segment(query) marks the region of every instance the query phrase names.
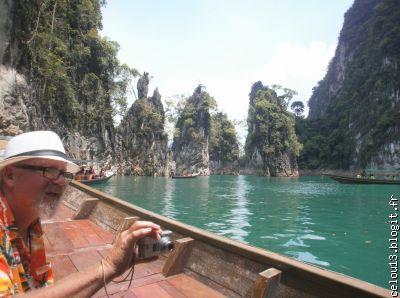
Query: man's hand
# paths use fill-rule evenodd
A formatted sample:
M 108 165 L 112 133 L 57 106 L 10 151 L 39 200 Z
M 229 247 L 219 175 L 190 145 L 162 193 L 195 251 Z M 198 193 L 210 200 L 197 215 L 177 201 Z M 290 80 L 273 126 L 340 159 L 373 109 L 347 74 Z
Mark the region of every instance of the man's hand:
M 134 264 L 135 246 L 137 240 L 146 236 L 150 236 L 158 241 L 161 237 L 161 230 L 159 225 L 146 221 L 137 221 L 128 229 L 119 235 L 111 251 L 104 260 L 104 274 L 107 281 L 111 280 L 121 275 Z

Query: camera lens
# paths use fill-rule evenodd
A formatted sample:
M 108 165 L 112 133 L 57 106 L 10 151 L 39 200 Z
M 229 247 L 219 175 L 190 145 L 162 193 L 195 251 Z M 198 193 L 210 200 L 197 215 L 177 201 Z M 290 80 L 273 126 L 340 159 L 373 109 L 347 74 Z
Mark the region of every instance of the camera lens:
M 162 237 L 159 242 L 160 250 L 165 250 L 169 251 L 173 249 L 174 248 L 174 244 L 173 243 L 170 239 L 169 237 Z
M 167 250 L 169 251 L 173 249 L 174 247 L 174 245 L 171 241 L 167 246 Z

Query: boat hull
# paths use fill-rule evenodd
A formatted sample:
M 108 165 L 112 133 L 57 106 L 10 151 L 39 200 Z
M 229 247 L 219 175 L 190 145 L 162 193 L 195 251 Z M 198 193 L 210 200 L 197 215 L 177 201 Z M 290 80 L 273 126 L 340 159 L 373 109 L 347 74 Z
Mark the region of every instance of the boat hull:
M 343 184 L 385 184 L 400 185 L 400 181 L 398 180 L 391 180 L 377 179 L 361 178 L 357 178 L 346 176 L 334 175 L 328 174 L 323 175 L 329 177 L 332 179 Z
M 266 278 L 272 271 L 274 275 L 268 283 L 274 283 L 276 297 L 389 297 L 390 292 L 385 289 L 357 279 L 304 263 L 270 251 L 244 244 L 168 218 L 136 206 L 107 194 L 101 192 L 83 184 L 73 181 L 66 191 L 64 198 L 66 204 L 75 210 L 79 210 L 100 226 L 111 231 L 118 231 L 121 224 L 125 219 L 134 217 L 155 222 L 165 229 L 173 231 L 173 239 L 194 239 L 194 243 L 184 262 L 184 272 L 228 297 L 248 297 L 257 292 L 258 286 L 266 283 Z M 98 199 L 97 205 L 89 210 L 83 210 L 84 202 Z M 264 297 L 261 295 L 256 295 L 252 297 Z
M 107 181 L 115 175 L 113 174 L 109 175 L 104 177 L 91 179 L 89 180 L 79 180 L 80 183 L 87 184 L 87 185 L 102 183 Z
M 190 178 L 194 178 L 200 175 L 197 174 L 196 175 L 184 176 L 172 176 L 173 179 L 183 179 Z

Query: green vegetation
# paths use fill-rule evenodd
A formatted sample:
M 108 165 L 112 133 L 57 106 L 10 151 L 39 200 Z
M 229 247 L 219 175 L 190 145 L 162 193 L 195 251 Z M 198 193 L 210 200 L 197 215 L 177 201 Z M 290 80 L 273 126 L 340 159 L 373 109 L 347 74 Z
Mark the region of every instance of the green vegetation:
M 139 138 L 154 139 L 155 136 L 164 137 L 164 116 L 162 112 L 152 105 L 148 103 L 147 99 L 139 99 L 134 102 L 131 109 L 130 113 L 134 119 L 128 118 L 128 121 L 135 123 L 135 128 L 138 129 L 134 132 Z
M 291 105 L 290 107 L 293 112 L 294 112 L 297 117 L 300 117 L 304 112 L 304 107 L 305 109 L 303 102 L 299 101 L 294 101 Z
M 298 141 L 294 130 L 295 122 L 293 114 L 287 111 L 287 107 L 295 92 L 292 90 L 278 86 L 268 87 L 264 87 L 261 82 L 257 82 L 252 87 L 250 95 L 250 104 L 248 116 L 248 135 L 246 140 L 245 151 L 247 160 L 251 159 L 255 148 L 257 148 L 264 161 L 268 159 L 272 160 L 283 154 L 292 153 L 298 156 L 301 149 L 301 145 Z M 279 95 L 276 91 L 281 92 Z
M 210 109 L 213 109 L 216 105 L 215 99 L 210 96 L 204 89 L 203 85 L 199 85 L 195 90 L 193 95 L 185 101 L 185 105 L 177 121 L 176 127 L 179 131 L 179 137 L 174 132 L 174 143 L 187 143 L 191 141 L 197 141 L 204 137 L 208 137 L 210 129 Z M 175 119 L 172 114 L 172 119 Z
M 339 40 L 339 46 L 342 52 L 339 56 L 339 48 L 329 67 L 327 74 L 314 90 L 309 103 L 310 111 L 309 120 L 297 119 L 297 130 L 300 140 L 304 145 L 299 164 L 303 168 L 319 168 L 323 167 L 347 169 L 351 166 L 364 168 L 376 155 L 381 150 L 383 145 L 400 141 L 400 109 L 399 105 L 400 73 L 398 69 L 400 62 L 400 53 L 398 49 L 400 45 L 400 2 L 396 0 L 368 0 L 362 1 L 356 0 L 351 9 L 346 13 L 344 25 Z M 342 83 L 337 81 L 340 77 L 344 78 Z M 338 65 L 346 65 L 339 69 Z
M 225 162 L 233 162 L 239 160 L 239 146 L 237 140 L 236 131 L 234 126 L 225 113 L 218 112 L 218 113 L 211 115 L 211 126 L 209 144 L 209 152 L 210 160 Z
M 16 66 L 19 72 L 25 74 L 33 87 L 32 98 L 44 117 L 59 119 L 67 128 L 90 132 L 96 130 L 97 125 L 101 123 L 108 129 L 113 128 L 113 118 L 116 114 L 125 115 L 127 106 L 125 95 L 129 80 L 133 77 L 138 75 L 137 71 L 119 63 L 117 58 L 118 44 L 100 36 L 97 31 L 102 28 L 101 19 L 101 7 L 106 2 L 98 0 L 70 1 L 63 0 L 37 1 L 16 1 L 13 33 L 12 38 L 18 49 L 18 56 L 14 60 L 9 52 L 10 62 Z
M 193 141 L 198 142 L 205 141 L 208 137 L 209 145 L 208 147 L 210 160 L 225 162 L 233 162 L 239 160 L 239 146 L 234 125 L 228 118 L 226 114 L 218 111 L 215 99 L 206 92 L 204 86 L 200 85 L 195 89 L 193 96 L 186 98 L 182 96 L 175 96 L 166 101 L 166 118 L 167 122 L 176 124 L 173 134 L 174 140 L 174 147 L 178 144 L 188 144 Z

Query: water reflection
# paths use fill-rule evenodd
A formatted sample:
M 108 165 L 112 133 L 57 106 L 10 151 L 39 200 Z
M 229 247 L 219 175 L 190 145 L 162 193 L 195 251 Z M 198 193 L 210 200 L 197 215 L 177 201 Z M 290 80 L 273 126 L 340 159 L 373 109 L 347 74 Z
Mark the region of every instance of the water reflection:
M 249 234 L 246 228 L 250 226 L 249 219 L 248 217 L 252 214 L 247 207 L 248 201 L 247 197 L 248 185 L 246 182 L 245 176 L 239 176 L 236 181 L 236 185 L 233 192 L 233 198 L 231 199 L 235 201 L 228 217 L 227 222 L 229 224 L 229 228 L 222 232 L 225 234 L 229 234 L 231 238 L 239 241 L 246 242 L 245 239 Z
M 287 240 L 282 246 L 286 248 L 284 252 L 298 260 L 321 266 L 330 266 L 329 262 L 322 260 L 316 255 L 310 252 L 309 248 L 315 246 L 315 241 L 323 241 L 327 239 L 323 236 L 316 235 L 314 231 L 309 228 L 317 223 L 312 218 L 310 204 L 309 200 L 300 197 L 296 193 L 296 198 L 291 200 L 296 204 L 295 212 L 295 217 L 292 217 L 291 222 L 294 223 L 289 229 L 286 229 L 286 234 L 282 240 Z M 306 186 L 304 190 L 302 187 L 302 193 L 309 193 L 310 189 L 316 191 L 316 187 Z M 287 220 L 290 218 L 284 218 Z
M 177 180 L 171 179 L 165 179 L 166 181 L 165 187 L 165 191 L 162 197 L 163 203 L 164 201 L 164 206 L 161 212 L 164 216 L 174 219 L 175 217 L 178 213 L 176 209 L 175 208 L 173 201 L 175 195 L 176 181 Z

